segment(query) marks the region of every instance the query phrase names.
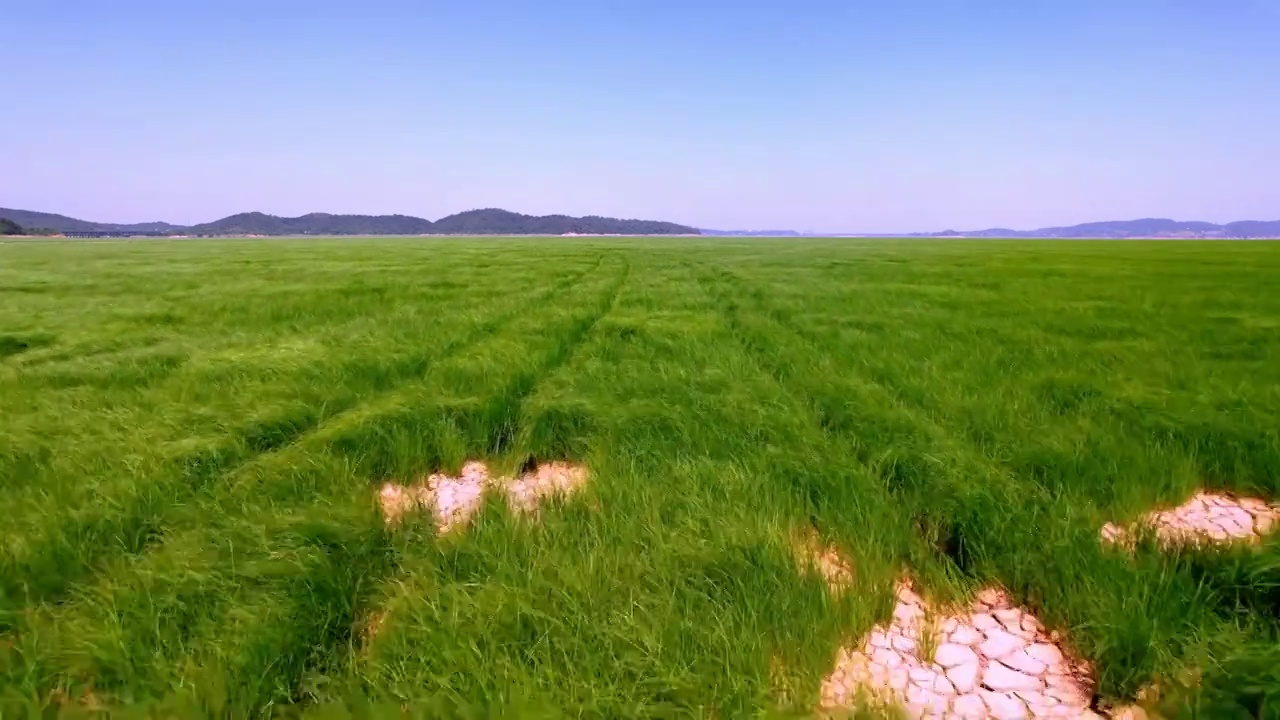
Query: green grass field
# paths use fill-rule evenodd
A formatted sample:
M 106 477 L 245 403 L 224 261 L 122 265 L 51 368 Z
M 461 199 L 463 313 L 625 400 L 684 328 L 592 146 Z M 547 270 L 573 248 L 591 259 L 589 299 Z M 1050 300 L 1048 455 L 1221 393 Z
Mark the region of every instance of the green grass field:
M 1101 546 L 1097 531 L 1207 487 L 1268 498 L 1280 496 L 1280 243 L 1210 242 L 917 241 L 537 238 L 5 243 L 0 257 L 0 717 L 19 717 L 48 708 L 147 708 L 161 716 L 366 715 L 380 708 L 446 715 L 716 716 L 809 713 L 838 646 L 858 638 L 892 609 L 894 581 L 907 571 L 930 596 L 957 599 L 999 582 L 1096 665 L 1100 701 L 1122 702 L 1157 681 L 1169 717 L 1280 717 L 1280 545 L 1166 552 L 1147 542 L 1131 555 Z M 481 459 L 511 469 L 529 458 L 581 460 L 592 472 L 588 490 L 527 522 L 491 501 L 466 531 L 438 539 L 426 520 L 388 531 L 374 501 L 378 486 Z M 834 598 L 793 560 L 789 537 L 809 525 L 848 554 L 855 571 L 854 591 Z

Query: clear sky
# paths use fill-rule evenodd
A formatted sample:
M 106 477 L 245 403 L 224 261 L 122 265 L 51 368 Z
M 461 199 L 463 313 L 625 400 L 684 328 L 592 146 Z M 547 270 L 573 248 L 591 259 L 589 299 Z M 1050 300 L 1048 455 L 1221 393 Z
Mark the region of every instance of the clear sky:
M 475 207 L 665 219 L 706 227 L 871 232 L 1038 226 L 1154 216 L 1215 221 L 1280 217 L 1280 0 L 801 0 L 766 2 L 751 0 L 594 0 L 410 2 L 296 0 L 0 0 L 0 204 L 109 222 L 202 222 L 240 211 L 414 214 L 432 219 Z

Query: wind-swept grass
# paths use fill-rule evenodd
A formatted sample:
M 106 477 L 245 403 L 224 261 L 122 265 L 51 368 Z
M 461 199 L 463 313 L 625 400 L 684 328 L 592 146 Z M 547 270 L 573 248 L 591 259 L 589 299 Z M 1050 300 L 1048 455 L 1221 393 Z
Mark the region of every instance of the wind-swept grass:
M 1280 249 L 1265 243 L 409 239 L 0 245 L 0 682 L 6 717 L 58 706 L 220 716 L 413 710 L 448 715 L 734 716 L 810 712 L 835 651 L 890 613 L 894 581 L 908 572 L 922 591 L 945 602 L 998 582 L 1066 637 L 1096 668 L 1101 702 L 1126 701 L 1154 683 L 1170 716 L 1267 717 L 1280 711 L 1280 545 L 1168 552 L 1143 543 L 1132 556 L 1100 545 L 1097 530 L 1206 488 L 1277 498 L 1280 481 Z M 582 461 L 592 473 L 586 492 L 521 518 L 493 497 L 466 530 L 439 538 L 426 520 L 385 528 L 373 498 L 382 481 L 409 482 L 475 458 L 512 471 L 529 459 Z M 793 538 L 811 530 L 849 557 L 852 591 L 835 596 L 793 559 Z

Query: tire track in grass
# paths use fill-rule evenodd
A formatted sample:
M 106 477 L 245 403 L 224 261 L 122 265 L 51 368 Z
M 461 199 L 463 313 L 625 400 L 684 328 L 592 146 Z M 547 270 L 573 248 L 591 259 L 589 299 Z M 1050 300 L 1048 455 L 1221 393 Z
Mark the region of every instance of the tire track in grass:
M 898 432 L 920 429 L 925 439 L 944 446 L 943 451 L 936 454 L 938 458 L 958 453 L 975 469 L 981 469 L 987 483 L 999 481 L 1007 484 L 1013 480 L 1003 469 L 973 450 L 968 444 L 956 441 L 945 427 L 902 400 L 891 392 L 880 382 L 845 371 L 841 368 L 840 373 L 854 380 L 841 383 L 849 390 L 860 394 L 873 396 L 876 402 L 892 412 L 901 422 Z M 770 305 L 761 291 L 730 271 L 718 267 L 715 277 L 738 288 L 739 295 L 751 298 L 754 303 L 754 309 L 814 352 L 825 357 L 823 339 L 807 331 L 787 314 Z M 859 436 L 853 432 L 867 417 L 859 415 L 845 416 L 840 411 L 856 407 L 844 402 L 847 398 L 841 398 L 823 408 L 824 421 L 834 432 L 859 445 L 864 444 Z M 1018 487 L 1019 492 L 1029 492 L 1044 503 L 1053 499 L 1043 488 L 1036 487 L 1028 489 Z M 886 480 L 896 487 L 903 487 L 894 481 L 910 479 L 895 474 L 895 466 L 890 463 Z M 890 433 L 894 440 L 907 440 L 908 436 Z
M 933 418 L 918 398 L 912 403 L 908 397 L 895 394 L 883 382 L 857 375 L 857 380 L 848 386 L 860 393 L 873 395 L 900 420 L 899 431 L 907 434 L 890 434 L 893 439 L 912 449 L 917 459 L 929 459 L 941 469 L 941 457 L 959 461 L 966 468 L 963 473 L 982 477 L 982 484 L 1003 486 L 1024 498 L 1034 500 L 1034 505 L 1048 507 L 1061 500 L 1050 490 L 1035 483 L 1024 483 L 1014 476 L 1012 468 L 988 458 L 969 441 L 958 439 L 943 422 Z M 760 290 L 733 272 L 720 268 L 719 277 L 737 287 L 741 295 L 752 298 L 758 311 L 814 350 L 821 352 L 825 345 L 822 337 L 811 332 L 784 312 L 771 305 Z M 896 464 L 900 458 L 894 458 L 887 468 L 886 481 L 896 485 L 909 481 L 924 469 Z M 832 413 L 828 421 L 857 443 L 858 437 L 850 433 L 854 426 L 849 419 Z M 932 450 L 919 447 L 922 443 L 932 445 Z M 1087 524 L 1090 533 L 1096 533 L 1096 528 Z M 1076 498 L 1090 505 L 1089 498 Z M 1085 513 L 1078 513 L 1073 516 L 1078 519 Z
M 527 370 L 516 373 L 489 401 L 473 411 L 459 412 L 446 401 L 440 407 L 448 413 L 450 423 L 458 423 L 463 445 L 479 454 L 503 455 L 516 451 L 517 426 L 526 402 L 548 376 L 568 364 L 579 349 L 588 343 L 595 329 L 615 308 L 630 275 L 630 263 L 624 259 L 622 269 L 598 301 L 588 304 L 589 311 L 569 324 L 565 332 L 555 334 L 560 339 Z M 357 646 L 368 640 L 357 639 L 358 632 L 367 632 L 370 622 L 386 622 L 376 619 L 376 598 L 387 596 L 367 588 L 360 601 L 352 606 L 342 626 L 345 631 L 334 635 L 324 642 L 325 652 L 308 658 L 292 679 L 296 690 L 292 700 L 310 703 L 323 697 L 326 693 L 317 689 L 309 678 L 345 675 L 350 677 L 357 662 Z M 401 528 L 399 534 L 410 533 L 415 539 L 394 541 L 398 543 L 433 542 L 434 525 L 428 523 L 423 526 L 412 525 L 409 529 Z M 383 575 L 369 580 L 369 585 L 385 586 L 396 581 L 399 563 L 389 560 L 382 565 Z
M 803 375 L 788 353 L 784 334 L 756 335 L 742 322 L 732 298 L 721 291 L 695 263 L 686 263 L 697 284 L 711 302 L 728 332 L 761 372 L 804 409 L 809 423 L 818 434 L 822 456 L 814 460 L 819 463 L 841 469 L 834 473 L 811 473 L 806 483 L 787 476 L 793 487 L 803 495 L 813 514 L 809 519 L 819 532 L 823 542 L 831 535 L 857 558 L 854 562 L 862 575 L 862 566 L 874 566 L 884 577 L 883 591 L 888 597 L 905 564 L 909 564 L 921 575 L 936 580 L 936 595 L 946 598 L 947 593 L 962 593 L 944 563 L 938 563 L 897 511 L 895 498 L 877 479 L 874 469 L 863 462 L 859 454 L 850 452 L 830 422 L 830 410 L 809 393 L 795 393 L 794 385 Z M 867 548 L 865 541 L 870 536 L 886 542 L 892 549 Z M 815 377 L 824 378 L 820 371 Z
M 764 695 L 764 660 L 775 648 L 816 685 L 836 645 L 814 648 L 792 638 L 835 635 L 850 615 L 831 611 L 819 583 L 796 576 L 786 543 L 791 520 L 808 517 L 789 479 L 822 475 L 841 480 L 818 451 L 820 436 L 770 377 L 739 351 L 689 274 L 663 265 L 660 278 L 646 268 L 643 283 L 629 283 L 615 314 L 604 320 L 558 381 L 583 373 L 582 402 L 627 414 L 643 397 L 646 410 L 597 436 L 608 444 L 608 455 L 597 457 L 610 481 L 597 489 L 607 512 L 580 529 L 585 541 L 569 526 L 538 533 L 539 543 L 508 543 L 505 528 L 482 527 L 456 550 L 414 552 L 426 537 L 408 538 L 405 581 L 387 583 L 385 626 L 348 677 L 358 692 L 419 702 L 426 698 L 502 706 L 514 685 L 563 668 L 533 693 L 567 712 L 677 714 L 711 706 L 731 715 L 745 713 Z M 887 608 L 894 573 L 868 563 L 859 566 L 864 589 L 881 588 Z M 869 518 L 885 513 L 871 501 L 880 489 L 868 478 L 864 500 Z M 563 586 L 545 575 L 550 569 L 584 577 Z M 566 550 L 584 562 L 568 566 L 551 558 Z M 823 616 L 819 623 L 796 622 L 796 612 Z M 757 415 L 752 406 L 765 394 L 770 411 Z M 620 581 L 632 600 L 612 597 Z M 519 620 L 497 609 L 522 607 Z M 877 526 L 862 527 L 862 538 L 875 537 Z M 520 657 L 508 657 L 507 647 L 521 647 Z M 619 446 L 617 431 L 633 437 Z M 618 614 L 629 614 L 636 622 L 619 621 Z M 690 441 L 701 430 L 710 437 Z M 652 423 L 655 414 L 672 421 Z
M 377 367 L 380 379 L 373 394 L 361 394 L 333 407 L 329 412 L 289 434 L 262 445 L 260 449 L 250 444 L 251 452 L 224 460 L 223 445 L 213 451 L 213 463 L 207 463 L 205 454 L 199 453 L 183 458 L 184 478 L 201 490 L 216 479 L 224 478 L 260 455 L 291 446 L 320 429 L 327 423 L 340 423 L 347 414 L 377 405 L 380 399 L 393 394 L 406 383 L 426 374 L 434 362 L 485 341 L 519 318 L 535 311 L 565 289 L 599 270 L 604 256 L 600 254 L 590 268 L 557 281 L 550 287 L 517 304 L 513 309 L 500 313 L 472 330 L 427 353 L 416 355 L 391 365 Z M 229 444 L 234 450 L 243 447 L 245 440 L 261 437 L 271 438 L 274 434 L 270 427 L 262 428 L 256 423 Z
M 600 321 L 613 312 L 624 287 L 629 279 L 631 267 L 629 262 L 623 257 L 624 267 L 606 294 L 596 305 L 595 310 L 588 318 L 573 325 L 562 341 L 536 371 L 520 376 L 507 387 L 491 409 L 489 416 L 498 419 L 490 430 L 488 447 L 491 454 L 501 455 L 511 450 L 518 431 L 518 423 L 525 404 L 544 378 L 565 366 L 572 358 L 574 353 L 585 343 Z
M 598 255 L 594 264 L 522 300 L 441 347 L 382 366 L 380 377 L 390 379 L 371 395 L 354 393 L 342 401 L 316 409 L 305 406 L 290 408 L 277 415 L 245 425 L 230 437 L 195 451 L 189 451 L 162 466 L 151 481 L 137 481 L 138 494 L 104 507 L 105 513 L 86 512 L 64 524 L 47 525 L 45 538 L 25 536 L 20 544 L 27 552 L 18 555 L 9 546 L 0 558 L 0 635 L 14 630 L 23 609 L 37 603 L 59 600 L 72 584 L 105 558 L 141 553 L 161 536 L 168 509 L 183 503 L 261 456 L 288 448 L 330 423 L 335 423 L 361 407 L 372 406 L 430 368 L 432 362 L 484 341 L 521 317 L 537 310 L 565 289 L 599 270 L 605 256 Z
M 911 517 L 914 530 L 930 550 L 917 557 L 910 570 L 919 576 L 920 563 L 942 562 L 970 588 L 993 575 L 1004 581 L 1003 573 L 981 565 L 984 558 L 975 558 L 971 542 L 981 543 L 987 538 L 967 531 L 976 524 L 998 517 L 990 501 L 1002 499 L 1010 487 L 1005 478 L 955 444 L 938 426 L 906 409 L 877 384 L 850 375 L 816 343 L 779 318 L 762 300 L 759 292 L 735 283 L 726 272 L 706 271 L 701 279 L 718 297 L 728 321 L 745 342 L 767 356 L 769 350 L 760 347 L 761 337 L 768 336 L 775 346 L 789 346 L 800 351 L 786 354 L 809 372 L 802 372 L 784 362 L 774 363 L 780 382 L 807 400 L 823 419 L 824 429 L 833 442 L 851 445 L 859 461 L 867 466 Z M 756 300 L 744 314 L 733 299 L 747 296 Z M 932 582 L 925 583 L 932 590 L 937 589 Z
M 798 374 L 788 373 L 787 384 L 809 399 L 820 415 L 825 429 L 834 437 L 853 445 L 861 460 L 877 470 L 882 480 L 896 497 L 911 497 L 914 506 L 928 498 L 932 482 L 947 464 L 942 459 L 963 460 L 967 474 L 983 477 L 980 485 L 1009 486 L 1013 479 L 960 442 L 956 442 L 944 428 L 906 405 L 879 383 L 849 371 L 833 361 L 819 339 L 801 329 L 790 317 L 770 306 L 762 293 L 729 271 L 717 268 L 703 276 L 710 281 L 734 285 L 734 297 L 747 297 L 753 301 L 753 310 L 778 332 L 790 336 L 799 347 L 805 348 L 822 374 L 839 378 L 833 381 L 828 377 L 822 378 L 821 384 L 838 388 L 838 394 L 824 394 Z M 1017 487 L 1017 491 L 1047 502 L 1051 499 L 1042 489 Z M 897 448 L 908 448 L 906 455 L 896 453 Z M 961 569 L 968 570 L 967 563 L 960 562 Z M 912 461 L 924 461 L 924 465 L 913 465 Z M 878 416 L 871 413 L 878 409 L 884 412 Z
M 374 393 L 360 395 L 336 406 L 330 411 L 293 433 L 262 445 L 260 450 L 252 445 L 253 437 L 272 437 L 271 427 L 261 428 L 256 424 L 247 428 L 242 437 L 250 442 L 250 453 L 227 462 L 217 461 L 206 467 L 203 455 L 190 456 L 182 460 L 184 467 L 194 466 L 199 469 L 193 474 L 183 474 L 201 488 L 216 477 L 224 477 L 262 454 L 290 446 L 329 422 L 341 422 L 341 417 L 362 407 L 376 405 L 380 398 L 395 393 L 404 383 L 420 377 L 428 371 L 433 363 L 469 347 L 479 344 L 519 318 L 535 311 L 562 291 L 599 270 L 605 256 L 599 255 L 592 266 L 582 272 L 573 274 L 556 282 L 550 287 L 517 304 L 513 309 L 501 313 L 482 323 L 472 331 L 450 341 L 428 353 L 419 354 L 390 365 L 378 367 L 379 382 Z M 233 441 L 231 445 L 236 448 L 245 443 Z M 221 457 L 223 453 L 215 452 L 215 457 Z
M 850 462 L 859 467 L 885 509 L 901 507 L 900 497 L 881 481 L 876 461 L 863 442 L 848 442 L 849 419 L 831 393 L 819 393 L 816 384 L 827 390 L 842 385 L 840 369 L 824 355 L 803 352 L 803 346 L 790 343 L 784 327 L 770 327 L 767 332 L 753 328 L 749 319 L 743 317 L 736 299 L 738 294 L 725 292 L 713 274 L 699 267 L 694 273 L 700 286 L 713 302 L 730 334 L 768 376 L 789 395 L 802 404 L 828 450 L 828 462 Z M 904 539 L 900 546 L 908 555 L 897 559 L 911 566 L 913 573 L 933 581 L 935 594 L 944 597 L 949 593 L 961 598 L 965 590 L 962 575 L 954 573 L 952 563 L 938 561 L 927 536 L 919 533 L 920 517 L 901 519 L 903 512 L 888 511 L 894 517 L 893 528 Z M 862 523 L 850 523 L 847 516 L 850 505 L 845 495 L 809 489 L 810 502 L 821 509 L 822 525 L 829 529 L 840 528 L 842 535 L 860 528 Z
M 96 679 L 100 691 L 160 696 L 180 686 L 197 688 L 187 698 L 216 713 L 258 714 L 276 703 L 303 700 L 316 690 L 302 682 L 340 664 L 370 588 L 391 572 L 388 536 L 368 497 L 369 481 L 334 441 L 345 436 L 343 430 L 328 427 L 246 468 L 198 498 L 191 512 L 210 521 L 169 539 L 151 552 L 122 562 L 63 607 L 41 607 L 21 658 L 27 664 L 19 672 L 33 695 L 47 694 L 54 687 L 79 690 Z M 557 339 L 530 367 L 508 380 L 493 407 L 516 406 L 536 384 L 537 379 L 565 362 L 613 306 L 630 269 L 625 265 L 601 299 L 570 315 L 559 329 L 520 334 L 523 344 L 535 347 L 551 338 Z M 352 431 L 398 421 L 399 406 L 391 405 L 386 413 L 362 413 Z M 120 634 L 124 636 L 104 649 L 79 640 Z M 496 341 L 486 352 L 501 360 L 509 346 Z M 428 384 L 419 396 L 432 398 L 436 387 Z M 500 428 L 493 427 L 483 437 L 500 437 Z
M 597 324 L 612 311 L 629 276 L 630 265 L 624 261 L 622 269 L 597 302 L 586 304 L 588 311 L 569 322 L 564 331 L 546 332 L 544 336 L 558 338 L 548 351 L 531 364 L 528 369 L 516 372 L 490 400 L 479 407 L 449 414 L 448 410 L 458 410 L 447 402 L 427 407 L 428 415 L 444 409 L 448 422 L 461 429 L 462 441 L 471 452 L 498 454 L 509 450 L 512 431 L 509 427 L 519 415 L 522 405 L 546 375 L 565 365 L 590 336 Z M 387 576 L 395 572 L 394 562 L 387 557 L 389 538 L 384 534 L 380 517 L 375 517 L 373 529 L 381 540 L 376 557 L 358 558 L 357 564 L 378 570 L 361 578 L 360 587 L 349 587 L 347 592 L 335 594 L 336 598 L 355 598 L 351 603 L 342 603 L 339 611 L 329 615 L 341 621 L 330 623 L 321 633 L 315 626 L 293 634 L 292 648 L 310 648 L 304 656 L 276 647 L 262 656 L 271 658 L 291 656 L 299 660 L 287 671 L 279 671 L 278 666 L 241 668 L 227 679 L 254 680 L 260 677 L 275 679 L 256 685 L 261 690 L 290 690 L 289 702 L 308 702 L 319 690 L 310 679 L 329 676 L 347 666 L 355 639 L 353 635 L 371 598 L 373 585 L 387 582 Z M 315 611 L 313 594 L 293 593 L 295 609 L 280 616 L 286 620 L 308 610 Z M 267 701 L 258 691 L 243 699 L 251 706 Z M 377 428 L 385 418 L 372 418 L 361 424 Z M 468 386 L 454 390 L 477 391 L 482 388 Z M 540 333 L 533 332 L 524 336 L 535 339 Z M 487 383 L 490 379 L 483 375 L 476 380 Z
M 983 581 L 997 581 L 1039 609 L 1043 620 L 1070 630 L 1084 656 L 1095 659 L 1100 695 L 1121 700 L 1133 697 L 1149 680 L 1177 673 L 1186 650 L 1218 624 L 1214 592 L 1187 572 L 1156 555 L 1140 556 L 1136 562 L 1104 549 L 1098 538 L 1094 514 L 1076 498 L 1057 498 L 1035 483 L 1019 481 L 968 444 L 956 440 L 944 427 L 901 401 L 879 383 L 860 377 L 849 389 L 888 412 L 878 417 L 848 402 L 841 407 L 854 413 L 835 417 L 836 434 L 860 445 L 859 430 L 873 429 L 888 449 L 874 460 L 885 483 L 924 522 L 939 555 L 950 560 L 967 575 Z M 719 269 L 707 275 L 737 288 L 737 295 L 752 298 L 755 310 L 798 343 L 820 353 L 823 344 L 766 301 L 762 292 L 728 270 Z
M 602 317 L 610 311 L 630 272 L 625 261 L 598 301 L 583 303 L 586 313 L 571 321 L 558 336 L 534 338 L 548 346 L 544 353 L 529 361 L 526 349 L 509 346 L 504 356 L 499 348 L 500 363 L 485 365 L 482 358 L 458 357 L 439 364 L 433 377 L 435 385 L 393 406 L 371 408 L 380 420 L 373 425 L 356 416 L 351 424 L 336 423 L 324 433 L 323 441 L 332 449 L 346 455 L 373 480 L 404 479 L 480 457 L 501 457 L 513 448 L 521 407 L 543 376 L 563 365 L 583 342 Z M 542 330 L 534 324 L 526 331 L 518 325 L 494 342 L 503 341 L 506 335 L 537 334 Z M 495 373 L 506 373 L 505 378 L 495 381 Z

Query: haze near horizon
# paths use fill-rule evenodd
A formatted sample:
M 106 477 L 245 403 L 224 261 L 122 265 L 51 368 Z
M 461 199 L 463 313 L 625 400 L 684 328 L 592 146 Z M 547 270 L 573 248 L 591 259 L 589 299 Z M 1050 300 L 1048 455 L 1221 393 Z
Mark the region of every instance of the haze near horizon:
M 1254 0 L 1222 2 L 994 2 L 875 7 L 820 1 L 796 9 L 764 2 L 649 3 L 607 7 L 586 2 L 441 4 L 300 2 L 136 3 L 110 7 L 76 0 L 56 6 L 17 1 L 6 8 L 6 66 L 0 86 L 17 109 L 0 116 L 0 204 L 111 222 L 165 221 L 189 225 L 248 210 L 291 216 L 312 212 L 416 215 L 430 219 L 481 206 L 527 213 L 652 218 L 707 228 L 872 232 L 1027 228 L 1142 217 L 1225 221 L 1280 218 L 1280 187 L 1269 180 L 1280 154 L 1270 121 L 1280 107 L 1273 85 L 1280 72 L 1280 6 Z

